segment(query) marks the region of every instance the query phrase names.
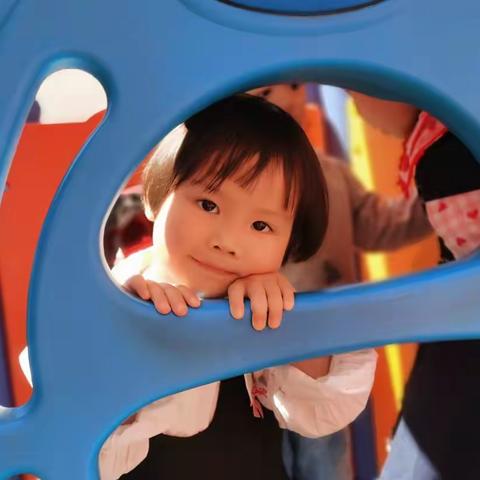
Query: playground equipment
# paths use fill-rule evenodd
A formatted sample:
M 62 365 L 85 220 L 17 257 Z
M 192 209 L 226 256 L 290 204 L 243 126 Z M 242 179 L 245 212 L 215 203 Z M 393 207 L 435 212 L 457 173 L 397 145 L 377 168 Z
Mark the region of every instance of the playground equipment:
M 292 360 L 396 342 L 480 338 L 478 281 L 480 277 L 479 257 L 406 278 L 299 296 L 295 311 L 287 315 L 281 330 L 254 333 L 247 322 L 231 322 L 225 301 L 209 301 L 181 322 L 157 314 L 153 307 L 124 294 L 111 280 L 105 268 L 100 248 L 103 220 L 122 183 L 161 136 L 194 112 L 233 92 L 280 81 L 308 80 L 334 84 L 413 103 L 437 116 L 479 156 L 480 110 L 476 80 L 480 78 L 480 52 L 476 46 L 480 17 L 480 4 L 474 0 L 387 0 L 370 4 L 352 0 L 347 11 L 331 12 L 332 1 L 324 1 L 328 8 L 312 8 L 295 15 L 261 12 L 264 1 L 222 2 L 215 0 L 112 0 L 58 1 L 8 0 L 0 8 L 0 134 L 1 186 L 5 180 L 14 148 L 35 93 L 42 80 L 54 70 L 71 67 L 82 68 L 94 74 L 102 83 L 110 100 L 107 114 L 68 172 L 52 204 L 38 246 L 29 297 L 28 330 L 34 389 L 31 401 L 23 407 L 0 411 L 0 479 L 28 471 L 45 480 L 96 478 L 98 448 L 120 421 L 154 399 L 200 384 Z M 287 8 L 295 2 L 283 0 Z

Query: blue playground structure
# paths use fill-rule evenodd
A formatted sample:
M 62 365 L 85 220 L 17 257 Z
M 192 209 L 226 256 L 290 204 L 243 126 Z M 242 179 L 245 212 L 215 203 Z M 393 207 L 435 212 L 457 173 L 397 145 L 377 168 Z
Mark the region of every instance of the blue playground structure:
M 386 0 L 382 2 L 315 0 L 294 1 L 142 0 L 3 0 L 0 6 L 0 184 L 3 188 L 13 153 L 34 96 L 43 79 L 55 70 L 72 67 L 87 70 L 100 80 L 108 94 L 109 108 L 103 122 L 80 152 L 57 193 L 42 231 L 30 287 L 28 330 L 34 389 L 31 401 L 21 408 L 0 410 L 0 479 L 29 471 L 45 480 L 80 480 L 97 478 L 97 454 L 104 440 L 121 421 L 147 403 L 174 392 L 230 376 L 304 358 L 396 342 L 480 338 L 480 256 L 407 278 L 299 296 L 295 311 L 288 314 L 281 330 L 255 333 L 247 322 L 232 322 L 225 300 L 212 300 L 180 322 L 158 315 L 152 306 L 125 294 L 111 281 L 100 249 L 104 218 L 122 184 L 163 134 L 194 112 L 231 93 L 263 84 L 299 80 L 332 84 L 413 103 L 437 116 L 480 157 L 480 105 L 478 87 L 480 76 L 480 3 L 476 0 Z

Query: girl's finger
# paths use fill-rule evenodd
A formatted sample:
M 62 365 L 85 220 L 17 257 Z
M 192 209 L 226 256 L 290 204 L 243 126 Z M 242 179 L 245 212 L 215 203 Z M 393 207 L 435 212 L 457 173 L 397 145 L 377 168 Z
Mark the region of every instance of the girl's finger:
M 239 280 L 234 282 L 229 286 L 228 291 L 228 295 L 230 310 L 232 317 L 236 319 L 242 319 L 244 316 L 244 306 L 245 290 L 245 286 L 243 281 Z
M 150 300 L 150 292 L 147 285 L 146 281 L 142 275 L 134 275 L 125 282 L 124 287 L 127 291 L 133 294 L 138 296 L 144 300 Z
M 295 298 L 295 289 L 291 284 L 283 275 L 279 275 L 278 280 L 278 284 L 280 288 L 282 294 L 283 300 L 283 306 L 284 310 L 290 311 L 294 308 Z
M 183 296 L 184 299 L 188 305 L 192 307 L 197 308 L 201 305 L 201 299 L 189 288 L 183 285 L 178 285 L 177 287 L 180 291 Z
M 269 327 L 274 329 L 279 327 L 282 321 L 283 312 L 284 306 L 284 301 L 282 295 L 281 289 L 277 282 L 272 281 L 265 284 L 265 289 L 268 306 L 268 315 L 267 322 Z
M 250 299 L 252 315 L 252 324 L 255 329 L 259 331 L 264 329 L 267 324 L 267 317 L 268 305 L 266 293 L 263 284 L 254 282 L 247 289 L 247 294 Z
M 159 313 L 164 314 L 169 314 L 171 311 L 170 303 L 169 302 L 162 286 L 155 282 L 148 282 L 148 287 L 150 291 L 150 295 L 155 307 Z
M 163 283 L 161 285 L 166 296 L 168 300 L 170 306 L 174 314 L 178 316 L 185 316 L 188 312 L 188 307 L 186 302 L 180 290 L 174 286 L 167 284 Z

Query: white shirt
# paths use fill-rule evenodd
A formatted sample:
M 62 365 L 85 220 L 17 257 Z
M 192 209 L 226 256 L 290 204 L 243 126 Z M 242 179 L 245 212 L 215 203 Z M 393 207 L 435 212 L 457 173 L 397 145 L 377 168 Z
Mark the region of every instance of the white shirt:
M 273 411 L 280 427 L 291 430 L 308 437 L 318 437 L 330 434 L 345 427 L 354 420 L 365 407 L 373 382 L 377 356 L 375 351 L 373 349 L 332 356 L 329 374 L 318 379 L 311 378 L 295 367 L 288 365 L 270 368 L 245 376 L 246 387 L 251 399 L 252 384 L 261 385 L 261 394 L 256 396 L 263 406 Z M 215 382 L 160 399 L 140 410 L 132 424 L 119 426 L 107 440 L 100 453 L 99 465 L 101 480 L 114 480 L 134 468 L 148 455 L 149 438 L 160 434 L 164 434 L 182 437 L 191 436 L 206 429 L 211 422 L 216 408 L 220 382 Z

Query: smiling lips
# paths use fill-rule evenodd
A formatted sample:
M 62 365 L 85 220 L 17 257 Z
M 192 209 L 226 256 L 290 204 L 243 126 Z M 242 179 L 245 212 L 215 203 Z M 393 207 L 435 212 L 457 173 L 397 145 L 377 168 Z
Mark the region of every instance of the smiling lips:
M 199 260 L 194 257 L 191 257 L 196 264 L 197 264 L 204 269 L 209 271 L 218 275 L 227 276 L 237 276 L 237 274 L 233 272 L 220 268 L 214 266 L 208 263 L 203 262 Z

